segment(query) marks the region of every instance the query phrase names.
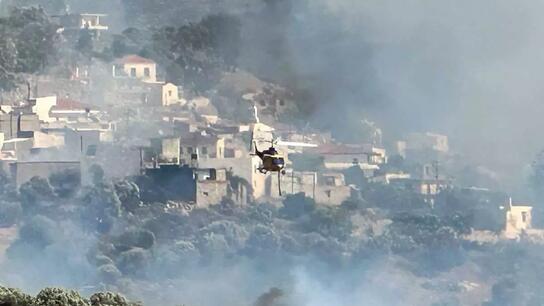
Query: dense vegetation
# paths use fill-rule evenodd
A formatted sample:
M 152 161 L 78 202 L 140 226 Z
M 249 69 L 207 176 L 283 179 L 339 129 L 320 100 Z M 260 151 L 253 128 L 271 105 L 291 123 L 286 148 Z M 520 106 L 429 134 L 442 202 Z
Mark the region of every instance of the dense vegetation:
M 498 206 L 506 202 L 504 195 L 456 189 L 445 190 L 433 201 L 400 186 L 369 183 L 358 169 L 349 169 L 345 174 L 349 182 L 361 189 L 361 196 L 350 199 L 338 207 L 323 206 L 302 194 L 288 196 L 282 203 L 252 203 L 247 207 L 238 207 L 226 199 L 212 208 L 188 211 L 161 200 L 143 201 L 142 194 L 153 194 L 131 179 L 112 181 L 105 179 L 99 167 L 90 168 L 91 184 L 82 185 L 77 173 L 66 172 L 47 178 L 35 178 L 16 189 L 5 176 L 0 177 L 0 227 L 16 227 L 19 236 L 8 248 L 2 276 L 7 281 L 38 288 L 53 282 L 73 289 L 90 285 L 148 300 L 153 306 L 158 300 L 166 304 L 184 303 L 170 294 L 199 277 L 211 281 L 231 266 L 263 275 L 266 280 L 256 291 L 271 284 L 290 287 L 287 275 L 302 265 L 315 273 L 318 280 L 328 284 L 349 275 L 355 284 L 369 282 L 373 276 L 368 270 L 377 273 L 384 262 L 408 274 L 415 288 L 423 287 L 439 295 L 437 305 L 461 305 L 455 294 L 464 290 L 457 280 L 448 279 L 448 274 L 464 267 L 476 267 L 481 283 L 493 284 L 488 305 L 544 305 L 544 294 L 539 288 L 544 280 L 543 246 L 523 237 L 520 242 L 481 242 L 464 239 L 474 229 L 483 229 L 498 233 L 504 226 L 504 213 Z M 87 58 L 95 57 L 108 61 L 133 52 L 153 59 L 166 69 L 163 78 L 183 85 L 197 93 L 213 90 L 223 75 L 240 67 L 260 76 L 297 88 L 299 107 L 310 113 L 314 98 L 307 93 L 322 94 L 328 86 L 316 91 L 324 81 L 300 76 L 290 64 L 289 41 L 285 34 L 293 2 L 285 0 L 266 0 L 251 14 L 242 19 L 239 15 L 219 14 L 211 11 L 191 15 L 177 0 L 154 1 L 124 0 L 122 4 L 130 16 L 135 16 L 128 29 L 113 37 L 110 45 L 102 50 L 94 50 L 87 32 L 83 31 L 72 47 Z M 25 1 L 24 5 L 41 3 L 45 8 L 15 8 L 0 19 L 0 88 L 12 89 L 21 75 L 41 73 L 56 58 L 57 27 L 44 12 L 61 13 L 66 9 L 66 1 Z M 128 305 L 124 298 L 109 293 L 93 295 L 87 300 L 75 292 L 56 289 L 46 289 L 33 298 L 14 289 L 0 288 L 0 305 Z M 544 159 L 541 155 L 533 165 L 532 185 L 539 196 L 544 190 Z M 256 305 L 273 305 L 285 292 L 273 287 L 257 299 Z M 302 166 L 312 168 L 322 166 L 322 160 L 314 158 Z M 391 159 L 389 166 L 408 171 L 399 159 Z M 345 90 L 361 85 L 339 80 L 349 85 Z M 540 207 L 536 207 L 535 216 L 544 216 Z M 447 280 L 445 285 L 432 283 L 443 278 Z M 430 280 L 422 285 L 414 281 L 421 279 Z
M 44 70 L 55 53 L 56 31 L 58 26 L 53 23 L 42 9 L 33 7 L 28 9 L 13 8 L 8 16 L 0 19 L 0 35 L 1 39 L 0 46 L 0 89 L 11 89 L 16 85 L 18 74 L 25 73 L 38 73 Z
M 96 293 L 92 295 L 87 299 L 83 297 L 77 292 L 70 290 L 66 290 L 59 288 L 46 288 L 42 290 L 34 297 L 24 293 L 17 289 L 11 288 L 0 287 L 0 305 L 19 306 L 51 306 L 55 305 L 70 306 L 136 306 L 140 304 L 128 302 L 126 298 L 119 294 L 108 292 L 100 293 Z
M 81 186 L 70 171 L 46 179 L 36 177 L 15 190 L 5 178 L 1 189 L 3 201 L 0 205 L 3 226 L 18 225 L 19 235 L 7 251 L 9 271 L 23 278 L 32 276 L 37 286 L 53 283 L 74 287 L 95 284 L 107 290 L 124 292 L 130 296 L 175 304 L 159 293 L 150 299 L 138 288 L 181 281 L 196 271 L 217 271 L 249 262 L 253 265 L 265 264 L 266 276 L 281 286 L 283 282 L 272 275 L 287 273 L 295 265 L 308 265 L 339 274 L 388 258 L 402 264 L 402 268 L 417 277 L 433 278 L 465 264 L 474 263 L 481 265 L 485 277 L 500 281 L 494 289 L 493 301 L 505 290 L 515 290 L 500 284 L 517 277 L 517 271 L 506 268 L 517 260 L 512 251 L 537 257 L 536 251 L 543 247 L 528 242 L 521 244 L 481 244 L 465 241 L 462 236 L 469 233 L 475 224 L 470 215 L 473 211 L 455 207 L 469 201 L 477 205 L 476 197 L 452 190 L 438 198 L 434 208 L 412 193 L 391 187 L 367 185 L 362 198 L 351 199 L 338 207 L 321 206 L 302 194 L 288 196 L 280 206 L 257 202 L 241 209 L 227 199 L 210 209 L 195 209 L 191 211 L 168 207 L 167 203 L 141 202 L 140 187 L 131 180 L 111 181 L 104 179 L 102 170 L 94 165 L 90 171 L 93 183 L 89 186 Z M 542 298 L 533 286 L 517 287 L 517 294 L 530 294 L 532 300 Z M 527 272 L 531 277 L 540 278 L 537 270 Z M 25 268 L 32 261 L 32 271 Z M 51 265 L 56 266 L 52 275 Z

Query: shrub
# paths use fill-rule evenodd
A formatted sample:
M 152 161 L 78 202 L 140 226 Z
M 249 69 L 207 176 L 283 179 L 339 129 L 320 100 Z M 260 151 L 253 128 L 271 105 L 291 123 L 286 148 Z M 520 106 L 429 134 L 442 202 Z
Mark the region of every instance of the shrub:
M 36 298 L 35 306 L 89 306 L 89 303 L 83 298 L 76 291 L 70 290 L 64 290 L 60 288 L 45 288 L 39 292 Z

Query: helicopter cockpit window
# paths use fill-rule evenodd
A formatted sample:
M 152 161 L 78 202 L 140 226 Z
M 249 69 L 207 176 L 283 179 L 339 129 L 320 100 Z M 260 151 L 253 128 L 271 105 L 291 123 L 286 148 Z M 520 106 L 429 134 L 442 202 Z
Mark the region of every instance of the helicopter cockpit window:
M 277 158 L 273 160 L 274 164 L 278 165 L 282 165 L 284 164 L 284 160 L 280 158 Z

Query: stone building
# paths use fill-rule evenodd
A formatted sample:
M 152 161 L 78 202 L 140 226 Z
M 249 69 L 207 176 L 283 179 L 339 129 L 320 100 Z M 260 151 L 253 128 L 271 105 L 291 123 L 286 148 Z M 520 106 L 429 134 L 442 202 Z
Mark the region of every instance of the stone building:
M 346 185 L 344 175 L 340 173 L 331 172 L 321 173 L 310 171 L 295 171 L 289 170 L 286 174 L 280 178 L 280 182 L 282 190 L 282 196 L 290 194 L 304 193 L 308 197 L 314 199 L 318 204 L 329 205 L 339 205 L 350 197 L 353 191 L 351 187 Z M 266 194 L 273 198 L 280 198 L 278 186 L 278 180 L 276 175 L 269 175 L 267 181 Z
M 196 203 L 198 207 L 206 208 L 212 205 L 220 204 L 223 199 L 228 196 L 228 183 L 225 169 L 195 169 L 196 191 Z

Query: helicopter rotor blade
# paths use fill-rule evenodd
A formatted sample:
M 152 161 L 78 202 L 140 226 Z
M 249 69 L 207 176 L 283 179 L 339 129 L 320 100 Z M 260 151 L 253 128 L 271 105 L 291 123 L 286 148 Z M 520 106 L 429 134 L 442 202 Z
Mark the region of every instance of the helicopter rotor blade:
M 279 140 L 275 143 L 280 146 L 297 147 L 308 147 L 315 148 L 319 146 L 316 144 L 307 143 L 297 142 L 288 142 Z

